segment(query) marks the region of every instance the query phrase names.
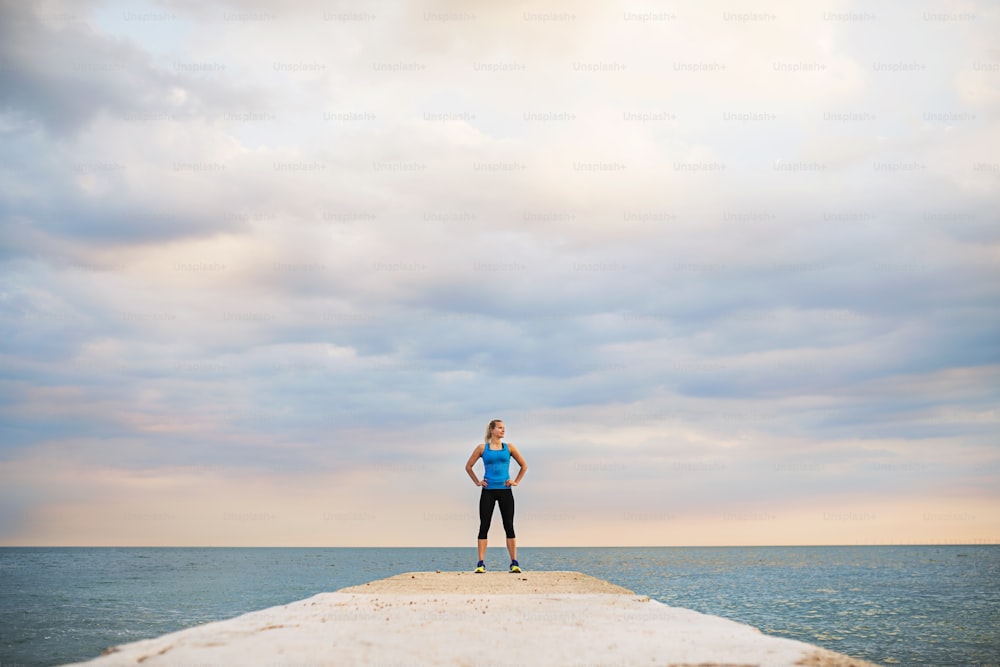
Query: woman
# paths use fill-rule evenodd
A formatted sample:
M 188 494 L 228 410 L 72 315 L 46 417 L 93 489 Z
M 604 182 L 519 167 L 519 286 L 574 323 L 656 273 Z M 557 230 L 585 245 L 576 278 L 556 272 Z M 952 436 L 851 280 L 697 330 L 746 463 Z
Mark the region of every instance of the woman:
M 480 526 L 478 536 L 478 561 L 475 573 L 485 573 L 484 559 L 487 547 L 487 537 L 494 511 L 494 504 L 499 503 L 506 539 L 506 544 L 511 559 L 510 572 L 515 573 L 521 572 L 516 556 L 516 539 L 513 525 L 514 503 L 512 488 L 518 485 L 527 471 L 527 465 L 517 448 L 511 443 L 503 442 L 505 427 L 501 420 L 492 420 L 487 427 L 485 442 L 476 446 L 466 465 L 466 471 L 476 485 L 482 487 L 479 503 Z M 479 457 L 483 459 L 484 467 L 484 475 L 482 480 L 477 479 L 473 466 Z M 512 481 L 509 474 L 509 465 L 512 456 L 520 467 L 517 477 Z

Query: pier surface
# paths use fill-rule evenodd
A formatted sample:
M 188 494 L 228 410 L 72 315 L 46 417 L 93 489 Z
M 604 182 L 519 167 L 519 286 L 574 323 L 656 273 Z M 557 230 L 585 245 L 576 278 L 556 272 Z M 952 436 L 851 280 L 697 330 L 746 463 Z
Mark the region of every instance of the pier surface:
M 576 572 L 549 571 L 520 573 L 420 572 L 407 573 L 247 614 L 108 649 L 104 655 L 78 665 L 97 667 L 191 665 L 240 666 L 411 665 L 578 665 L 587 667 L 637 665 L 687 667 L 871 667 L 871 663 L 851 658 L 798 641 L 765 635 L 749 625 L 657 602 L 606 581 Z

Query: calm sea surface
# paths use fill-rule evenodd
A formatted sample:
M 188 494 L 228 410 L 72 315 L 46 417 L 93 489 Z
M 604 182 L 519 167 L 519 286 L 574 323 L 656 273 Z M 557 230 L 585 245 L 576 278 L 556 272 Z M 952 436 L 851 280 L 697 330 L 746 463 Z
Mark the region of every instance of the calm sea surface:
M 519 548 L 519 559 L 525 570 L 576 570 L 610 581 L 660 601 L 744 622 L 771 634 L 801 640 L 885 665 L 1000 666 L 1000 546 L 868 546 L 864 547 L 567 548 Z M 142 639 L 407 571 L 422 570 L 465 570 L 474 568 L 475 550 L 467 548 L 0 548 L 0 665 L 54 665 L 96 657 L 108 646 Z M 507 569 L 506 551 L 491 548 L 486 563 L 492 569 Z

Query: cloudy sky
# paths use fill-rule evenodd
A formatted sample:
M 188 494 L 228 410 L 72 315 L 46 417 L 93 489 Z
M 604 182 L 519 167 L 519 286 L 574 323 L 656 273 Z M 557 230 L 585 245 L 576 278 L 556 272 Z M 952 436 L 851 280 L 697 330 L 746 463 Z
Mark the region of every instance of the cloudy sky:
M 491 418 L 502 418 L 531 468 L 516 493 L 520 545 L 692 545 L 1000 542 L 1000 48 L 1000 9 L 994 2 L 600 2 L 185 0 L 138 2 L 0 0 L 0 388 L 0 545 L 109 545 L 473 546 L 478 492 L 462 468 Z

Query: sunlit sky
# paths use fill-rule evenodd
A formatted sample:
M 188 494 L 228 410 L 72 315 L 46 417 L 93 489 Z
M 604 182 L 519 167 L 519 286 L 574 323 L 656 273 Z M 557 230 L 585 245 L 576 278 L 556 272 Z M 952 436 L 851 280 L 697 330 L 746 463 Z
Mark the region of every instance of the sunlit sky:
M 303 0 L 0 1 L 0 545 L 474 546 L 478 492 L 462 467 L 492 418 L 502 418 L 530 468 L 515 494 L 520 546 L 998 543 L 1000 527 L 1000 6 L 991 2 L 447 2 L 307 2 Z M 491 544 L 504 541 L 498 516 Z

